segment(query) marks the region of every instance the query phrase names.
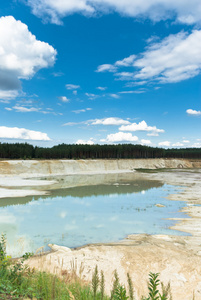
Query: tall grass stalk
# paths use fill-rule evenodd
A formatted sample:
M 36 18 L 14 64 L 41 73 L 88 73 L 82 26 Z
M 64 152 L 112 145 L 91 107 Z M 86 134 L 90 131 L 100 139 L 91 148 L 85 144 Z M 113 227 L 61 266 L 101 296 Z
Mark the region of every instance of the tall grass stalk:
M 99 282 L 98 268 L 96 264 L 96 266 L 94 272 L 92 276 L 92 287 L 94 298 L 95 299 L 96 299 L 96 295 L 98 290 Z
M 129 273 L 127 273 L 127 278 L 129 290 L 129 300 L 134 300 L 134 293 L 133 282 L 132 281 Z
M 101 299 L 102 300 L 103 300 L 104 296 L 105 288 L 105 280 L 103 271 L 101 271 L 100 287 Z

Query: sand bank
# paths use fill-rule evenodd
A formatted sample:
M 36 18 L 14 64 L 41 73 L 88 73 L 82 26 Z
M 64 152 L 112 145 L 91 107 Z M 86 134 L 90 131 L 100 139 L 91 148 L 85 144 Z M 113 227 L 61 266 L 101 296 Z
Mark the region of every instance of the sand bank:
M 22 197 L 32 195 L 41 195 L 45 193 L 40 187 L 45 186 L 49 189 L 58 181 L 48 179 L 48 178 L 58 176 L 80 175 L 89 174 L 87 175 L 100 174 L 112 174 L 133 172 L 138 169 L 170 169 L 175 168 L 180 169 L 197 168 L 201 168 L 201 160 L 173 159 L 135 159 L 113 160 L 109 160 L 104 160 L 7 160 L 9 161 L 4 160 L 0 161 L 0 198 L 11 197 Z M 29 187 L 34 187 L 23 191 L 20 187 Z M 44 179 L 39 181 L 38 178 Z
M 103 160 L 18 160 L 0 161 L 0 174 L 6 176 L 14 176 L 16 175 L 25 178 L 35 177 L 64 175 L 81 174 L 94 174 L 123 172 L 127 172 L 142 168 L 145 169 L 151 169 L 174 168 L 201 168 L 201 160 L 175 159 L 127 159 L 115 160 L 113 159 L 109 160 L 105 159 Z

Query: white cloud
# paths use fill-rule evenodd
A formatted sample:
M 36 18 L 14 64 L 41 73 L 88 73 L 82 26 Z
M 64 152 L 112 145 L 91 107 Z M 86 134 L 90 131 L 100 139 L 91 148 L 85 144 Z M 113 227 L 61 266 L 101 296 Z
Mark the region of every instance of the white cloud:
M 122 94 L 132 94 L 136 92 L 137 91 L 122 91 L 118 93 Z
M 116 61 L 115 65 L 119 67 L 128 67 L 133 65 L 135 58 L 136 60 L 136 55 L 129 55 L 131 56 L 127 57 L 122 60 Z
M 134 142 L 138 141 L 138 137 L 137 136 L 133 136 L 131 133 L 119 132 L 118 133 L 112 134 L 107 135 L 107 138 L 106 139 L 102 139 L 101 142 L 125 142 L 123 141 L 128 142 Z
M 106 87 L 98 87 L 96 88 L 102 91 L 106 90 L 108 88 Z
M 118 92 L 121 94 L 141 94 L 146 92 L 146 90 L 142 89 L 138 90 L 132 91 L 126 91 Z
M 54 72 L 51 74 L 55 77 L 59 77 L 64 76 L 64 73 L 62 72 Z
M 66 89 L 71 90 L 75 90 L 80 88 L 80 86 L 78 85 L 71 84 L 67 84 L 65 85 Z
M 63 126 L 72 126 L 80 124 L 82 124 L 82 122 L 80 123 L 72 122 L 68 122 L 62 125 Z
M 201 111 L 197 111 L 192 109 L 188 109 L 187 108 L 186 113 L 190 115 L 197 116 L 201 115 Z
M 134 80 L 134 76 L 135 74 L 134 72 L 130 72 L 122 71 L 124 72 L 120 72 L 113 74 L 118 77 L 117 80 L 126 81 Z
M 50 139 L 46 133 L 43 133 L 38 131 L 34 131 L 23 128 L 14 127 L 10 127 L 0 126 L 0 138 L 10 139 L 14 139 L 31 140 L 40 140 L 49 141 Z
M 4 103 L 11 101 L 9 100 L 15 99 L 18 95 L 18 91 L 16 90 L 1 90 L 1 85 L 0 87 L 0 102 L 6 102 Z
M 161 146 L 169 147 L 171 144 L 169 141 L 165 141 L 163 142 L 159 142 L 158 145 Z
M 155 43 L 148 47 L 147 51 L 142 54 L 142 58 L 135 61 L 134 66 L 140 69 L 135 76 L 136 79 L 145 80 L 156 80 L 162 83 L 178 82 L 195 76 L 199 74 L 201 69 L 201 31 L 195 30 L 190 34 L 183 32 L 181 32 L 175 35 L 171 35 L 166 38 L 159 43 Z
M 126 125 L 131 123 L 129 121 L 114 117 L 109 117 L 111 118 L 95 119 L 79 122 L 70 122 L 63 124 L 63 126 L 67 126 L 82 125 L 89 125 L 87 126 L 94 125 L 117 125 L 115 126 L 124 125 L 122 124 Z M 89 110 L 88 108 L 87 110 Z M 82 110 L 81 112 L 83 112 Z
M 37 112 L 41 109 L 32 107 L 29 108 L 21 106 L 15 106 L 12 108 L 18 112 Z
M 90 100 L 94 100 L 98 97 L 100 97 L 98 95 L 91 93 L 85 93 L 85 94 Z
M 148 135 L 146 136 L 158 136 L 160 135 L 156 132 L 151 132 L 146 134 Z
M 13 16 L 0 17 L 0 98 L 7 100 L 14 98 L 17 94 L 17 92 L 21 87 L 20 79 L 28 79 L 32 78 L 37 71 L 42 68 L 46 68 L 54 64 L 57 52 L 54 48 L 47 43 L 37 40 L 35 36 L 29 31 L 27 25 L 19 21 L 15 20 Z
M 186 143 L 190 143 L 190 141 L 188 140 L 184 140 L 181 142 Z
M 194 30 L 190 34 L 183 31 L 177 34 L 168 36 L 160 42 L 156 42 L 149 45 L 146 50 L 141 55 L 137 57 L 134 55 L 117 62 L 112 65 L 110 64 L 102 65 L 98 67 L 99 72 L 107 71 L 114 72 L 118 79 L 118 80 L 135 81 L 128 84 L 131 86 L 138 85 L 147 83 L 149 81 L 156 81 L 163 84 L 166 83 L 173 83 L 188 79 L 197 76 L 201 71 L 201 30 Z M 135 68 L 133 72 L 117 72 L 119 67 L 131 67 Z M 140 94 L 145 91 L 139 91 Z M 128 63 L 123 62 L 129 60 Z
M 70 99 L 69 99 L 65 96 L 62 96 L 58 97 L 59 100 L 66 103 L 70 101 Z
M 10 16 L 5 17 L 0 17 L 0 60 L 1 70 L 4 71 L 10 72 L 18 78 L 31 78 L 39 69 L 47 67 L 53 65 L 55 61 L 56 54 L 56 50 L 51 46 L 47 43 L 36 40 L 36 38 L 28 29 L 27 25 L 20 21 L 16 21 L 14 17 Z
M 99 66 L 98 67 L 96 71 L 97 72 L 115 72 L 117 71 L 117 67 L 113 66 L 115 65 L 109 64 L 103 64 Z
M 99 65 L 96 71 L 97 72 L 115 72 L 117 71 L 119 67 L 128 67 L 133 66 L 134 60 L 136 59 L 136 55 L 130 55 L 130 56 L 123 59 L 115 62 L 113 66 L 113 64 L 105 64 Z M 133 79 L 133 73 L 127 72 L 122 72 L 122 73 L 115 74 L 119 76 L 132 77 Z
M 145 131 L 157 133 L 164 133 L 164 130 L 162 129 L 157 129 L 156 126 L 148 126 L 146 122 L 144 120 L 142 121 L 137 124 L 138 123 L 133 123 L 129 125 L 123 125 L 118 129 L 121 131 Z
M 150 140 L 141 139 L 141 140 L 140 144 L 145 145 L 151 145 L 152 144 Z
M 121 97 L 117 94 L 110 94 L 110 97 L 117 99 L 119 99 Z
M 111 118 L 98 119 L 92 120 L 91 125 L 118 125 L 116 126 L 122 125 L 126 125 L 130 124 L 130 122 L 126 120 L 122 120 L 124 119 L 113 117 L 109 117 Z
M 177 20 L 177 22 L 189 24 L 200 22 L 201 18 L 201 4 L 199 0 L 176 0 L 142 0 L 138 1 L 130 0 L 76 0 L 59 0 L 55 1 L 49 0 L 26 0 L 27 4 L 31 7 L 34 14 L 46 21 L 49 21 L 56 24 L 61 24 L 61 19 L 67 15 L 75 13 L 80 13 L 89 16 L 94 16 L 99 13 L 108 13 L 117 12 L 123 15 L 133 17 L 146 17 L 156 22 L 157 21 L 173 18 Z
M 85 108 L 87 109 L 83 109 L 71 111 L 77 114 L 80 114 L 78 113 L 89 111 L 93 109 L 91 108 Z
M 77 144 L 81 144 L 94 145 L 94 142 L 92 137 L 91 139 L 87 141 L 88 140 L 84 140 L 80 139 L 75 143 Z
M 201 143 L 197 142 L 199 143 L 195 143 L 190 147 L 201 148 Z
M 184 146 L 184 144 L 180 142 L 177 142 L 171 145 L 174 147 L 180 147 Z

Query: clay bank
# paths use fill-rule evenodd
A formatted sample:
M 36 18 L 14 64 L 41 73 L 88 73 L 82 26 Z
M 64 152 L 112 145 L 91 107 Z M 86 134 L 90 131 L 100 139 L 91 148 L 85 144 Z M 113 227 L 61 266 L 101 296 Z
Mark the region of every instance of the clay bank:
M 77 274 L 82 269 L 81 277 L 85 280 L 90 280 L 95 266 L 104 271 L 106 282 L 106 291 L 111 290 L 113 272 L 116 268 L 122 284 L 126 284 L 126 276 L 128 271 L 134 283 L 136 300 L 141 299 L 141 295 L 147 294 L 147 280 L 149 272 L 159 272 L 161 279 L 166 285 L 170 280 L 173 300 L 192 300 L 194 292 L 194 299 L 201 299 L 201 183 L 201 161 L 197 160 L 169 159 L 144 159 L 140 160 L 82 160 L 70 161 L 66 160 L 34 161 L 0 161 L 0 196 L 5 197 L 13 197 L 16 191 L 22 195 L 30 195 L 48 193 L 51 189 L 67 187 L 64 179 L 74 174 L 81 177 L 80 185 L 90 185 L 83 174 L 100 174 L 99 181 L 106 184 L 107 176 L 100 175 L 111 173 L 114 179 L 117 173 L 139 173 L 139 169 L 150 169 L 150 171 L 140 173 L 140 178 L 182 187 L 179 193 L 173 194 L 168 197 L 171 201 L 185 201 L 185 211 L 189 218 L 177 218 L 173 229 L 189 233 L 189 236 L 157 235 L 150 236 L 146 234 L 130 235 L 124 240 L 114 243 L 88 245 L 77 249 L 72 249 L 55 245 L 50 245 L 53 251 L 48 254 L 31 258 L 27 263 L 32 267 L 59 274 L 66 270 L 70 271 L 73 266 L 77 266 Z M 96 184 L 95 176 L 90 176 L 90 184 Z M 77 186 L 75 181 L 68 181 L 68 186 Z M 61 181 L 59 176 L 64 176 Z M 160 214 L 160 205 L 158 209 Z

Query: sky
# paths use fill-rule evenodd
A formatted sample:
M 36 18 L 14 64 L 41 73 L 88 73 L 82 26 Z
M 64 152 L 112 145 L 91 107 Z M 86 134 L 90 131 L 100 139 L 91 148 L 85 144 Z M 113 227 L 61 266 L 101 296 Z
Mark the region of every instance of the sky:
M 113 144 L 128 143 L 146 145 L 155 147 L 174 148 L 201 147 L 201 0 L 195 0 L 56 0 L 8 0 L 0 2 L 0 142 L 14 143 L 19 142 L 48 147 L 62 143 L 71 144 Z

